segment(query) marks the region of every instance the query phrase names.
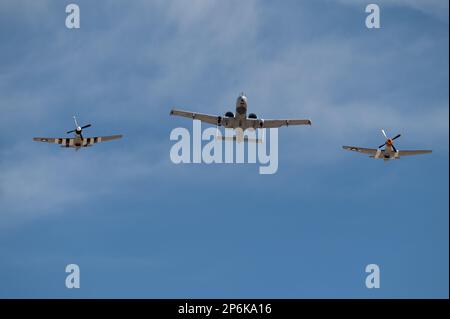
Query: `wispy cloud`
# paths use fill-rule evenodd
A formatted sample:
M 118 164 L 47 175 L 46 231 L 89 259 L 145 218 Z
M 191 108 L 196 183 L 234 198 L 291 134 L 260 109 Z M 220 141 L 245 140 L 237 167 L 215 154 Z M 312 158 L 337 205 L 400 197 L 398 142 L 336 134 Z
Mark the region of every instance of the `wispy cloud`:
M 316 37 L 309 37 L 303 32 L 280 45 L 281 34 L 294 28 L 304 30 L 314 25 L 315 17 L 304 13 L 304 20 L 296 21 L 289 29 L 268 33 L 282 16 L 278 16 L 274 7 L 255 1 L 199 1 L 195 2 L 137 1 L 124 9 L 116 1 L 96 6 L 89 2 L 79 2 L 82 9 L 82 28 L 72 33 L 64 28 L 63 19 L 43 19 L 49 12 L 64 14 L 61 7 L 49 2 L 47 7 L 31 1 L 29 5 L 36 6 L 35 15 L 24 15 L 12 1 L 1 2 L 5 11 L 18 19 L 18 28 L 29 30 L 21 24 L 25 19 L 31 27 L 41 22 L 43 28 L 52 32 L 38 35 L 44 41 L 40 44 L 24 41 L 21 47 L 12 49 L 19 57 L 19 64 L 15 59 L 3 60 L 0 78 L 2 116 L 0 117 L 2 154 L 1 166 L 9 168 L 0 172 L 0 211 L 11 220 L 16 216 L 31 216 L 57 211 L 58 207 L 92 199 L 100 194 L 111 195 L 134 180 L 173 174 L 168 158 L 168 135 L 171 128 L 181 124 L 190 127 L 190 122 L 169 119 L 168 110 L 174 106 L 210 113 L 221 113 L 232 109 L 236 95 L 242 90 L 248 94 L 251 111 L 264 118 L 304 117 L 313 119 L 312 128 L 286 128 L 281 141 L 290 148 L 289 158 L 300 159 L 303 166 L 313 165 L 319 161 L 333 162 L 325 150 L 339 148 L 344 143 L 373 143 L 380 128 L 405 134 L 424 147 L 432 147 L 448 140 L 448 95 L 436 95 L 433 90 L 434 82 L 448 82 L 448 58 L 442 52 L 442 38 L 411 37 L 400 26 L 376 35 L 365 33 L 363 22 L 360 30 L 337 29 L 332 21 L 323 21 L 320 27 L 325 31 Z M 126 139 L 113 145 L 76 153 L 44 145 L 30 145 L 33 135 L 57 135 L 71 128 L 72 114 L 78 114 L 83 121 L 97 121 L 93 133 L 126 132 Z M 440 8 L 449 5 L 433 1 L 428 8 L 421 0 L 408 3 L 396 1 L 397 6 L 405 6 L 439 15 Z M 303 157 L 304 149 L 296 147 L 301 142 L 315 157 Z M 309 10 L 307 5 L 299 5 L 303 11 Z M 342 2 L 356 4 L 360 2 L 347 0 Z
M 448 23 L 449 2 L 444 0 L 381 0 L 371 2 L 377 4 L 380 6 L 389 8 L 392 7 L 397 7 L 416 10 L 423 13 L 439 19 Z M 351 5 L 357 5 L 363 8 L 370 3 L 364 0 L 339 0 L 340 3 Z

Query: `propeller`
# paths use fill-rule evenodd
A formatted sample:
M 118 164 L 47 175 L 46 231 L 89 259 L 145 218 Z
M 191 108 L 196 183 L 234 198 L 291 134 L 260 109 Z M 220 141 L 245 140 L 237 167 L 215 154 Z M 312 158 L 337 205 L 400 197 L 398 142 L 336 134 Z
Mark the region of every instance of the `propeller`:
M 386 145 L 391 146 L 395 153 L 397 150 L 393 144 L 393 142 L 392 141 L 400 137 L 402 135 L 400 134 L 397 135 L 393 138 L 389 138 L 383 128 L 381 131 L 383 135 L 386 139 L 386 142 L 379 146 L 378 148 L 381 148 Z
M 393 144 L 391 146 L 395 153 L 396 151 L 397 153 L 397 150 Z
M 73 130 L 68 131 L 67 134 L 73 133 L 75 132 L 81 136 L 82 136 L 81 134 L 82 130 L 86 128 L 91 127 L 91 124 L 88 124 L 81 127 L 79 126 L 75 116 L 73 116 L 73 117 L 75 124 L 76 128 Z

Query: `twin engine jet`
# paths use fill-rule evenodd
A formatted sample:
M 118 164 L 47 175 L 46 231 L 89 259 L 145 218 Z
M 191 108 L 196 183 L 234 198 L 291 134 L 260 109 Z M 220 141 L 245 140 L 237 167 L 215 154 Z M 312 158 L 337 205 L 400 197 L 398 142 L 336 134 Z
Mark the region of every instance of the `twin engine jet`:
M 362 153 L 369 154 L 371 158 L 380 159 L 384 159 L 385 161 L 394 159 L 398 159 L 402 156 L 416 155 L 423 154 L 431 153 L 431 150 L 399 150 L 394 146 L 393 141 L 401 136 L 400 133 L 393 138 L 388 138 L 383 128 L 381 131 L 383 135 L 386 139 L 385 143 L 379 146 L 378 149 L 374 149 L 364 148 L 352 146 L 343 146 L 344 150 L 354 151 Z M 382 150 L 381 148 L 385 146 Z
M 97 143 L 109 141 L 121 138 L 123 135 L 102 136 L 94 137 L 83 137 L 82 132 L 85 128 L 91 127 L 91 123 L 83 126 L 79 126 L 77 122 L 76 117 L 74 115 L 75 129 L 67 132 L 67 134 L 74 133 L 74 138 L 55 138 L 37 137 L 33 138 L 34 141 L 52 143 L 61 145 L 61 147 L 70 148 L 75 148 L 76 151 L 83 147 L 88 147 L 93 145 Z
M 170 111 L 170 115 L 185 117 L 202 121 L 210 124 L 227 128 L 237 129 L 236 134 L 233 138 L 233 140 L 240 142 L 244 141 L 262 143 L 261 139 L 255 140 L 250 140 L 246 137 L 244 137 L 243 132 L 248 129 L 253 130 L 259 128 L 276 128 L 284 126 L 297 125 L 311 125 L 311 120 L 307 119 L 263 119 L 257 118 L 257 115 L 253 113 L 247 114 L 247 98 L 242 92 L 236 100 L 235 114 L 232 111 L 226 112 L 224 116 L 218 116 L 192 112 L 174 109 Z M 219 136 L 217 137 L 224 140 L 227 138 L 223 136 Z

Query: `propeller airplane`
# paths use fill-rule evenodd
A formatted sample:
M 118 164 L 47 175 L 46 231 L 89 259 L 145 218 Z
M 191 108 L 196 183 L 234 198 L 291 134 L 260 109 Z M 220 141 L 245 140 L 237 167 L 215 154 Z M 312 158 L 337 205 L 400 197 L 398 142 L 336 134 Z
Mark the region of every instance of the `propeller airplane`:
M 378 147 L 378 149 L 374 149 L 364 148 L 352 146 L 343 146 L 343 149 L 362 153 L 369 154 L 371 158 L 380 159 L 384 159 L 385 161 L 393 159 L 398 159 L 403 156 L 417 155 L 431 153 L 431 150 L 399 150 L 394 146 L 393 141 L 400 137 L 401 133 L 392 138 L 389 138 L 383 128 L 381 131 L 386 140 L 385 142 Z M 384 150 L 380 148 L 385 147 Z
M 102 136 L 94 137 L 83 137 L 82 133 L 84 129 L 91 127 L 91 123 L 83 126 L 79 125 L 75 116 L 73 117 L 75 124 L 75 129 L 65 132 L 68 134 L 75 133 L 73 138 L 57 138 L 37 137 L 33 138 L 33 141 L 42 142 L 52 143 L 61 145 L 61 147 L 70 148 L 75 148 L 78 152 L 79 148 L 92 146 L 92 145 L 97 143 L 109 141 L 121 138 L 123 135 Z

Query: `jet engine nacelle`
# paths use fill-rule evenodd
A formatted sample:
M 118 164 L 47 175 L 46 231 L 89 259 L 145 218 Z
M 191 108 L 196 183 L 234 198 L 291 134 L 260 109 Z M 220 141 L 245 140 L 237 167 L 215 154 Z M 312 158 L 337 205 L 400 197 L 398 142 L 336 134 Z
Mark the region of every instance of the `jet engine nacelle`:
M 230 111 L 229 111 L 225 113 L 225 117 L 234 117 L 234 113 Z
M 250 113 L 248 116 L 249 119 L 257 119 L 257 115 L 254 113 Z

